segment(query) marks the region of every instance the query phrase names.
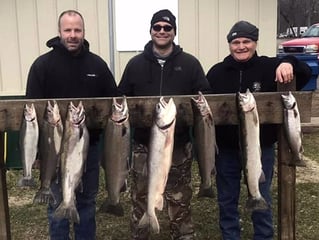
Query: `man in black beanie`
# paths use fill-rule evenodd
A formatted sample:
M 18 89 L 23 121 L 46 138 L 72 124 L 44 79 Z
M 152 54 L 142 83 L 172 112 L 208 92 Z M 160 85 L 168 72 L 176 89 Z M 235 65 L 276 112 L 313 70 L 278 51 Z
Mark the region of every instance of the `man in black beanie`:
M 252 92 L 273 92 L 277 90 L 277 86 L 276 82 L 285 83 L 289 83 L 296 75 L 296 87 L 299 91 L 307 82 L 311 76 L 311 70 L 307 64 L 298 60 L 293 56 L 287 56 L 281 59 L 273 57 L 262 56 L 258 56 L 256 51 L 258 38 L 258 28 L 252 24 L 246 21 L 238 21 L 230 30 L 227 36 L 230 53 L 223 61 L 213 66 L 207 73 L 207 78 L 214 94 L 244 92 L 248 89 Z M 223 240 L 229 240 L 240 239 L 241 227 L 240 226 L 238 206 L 240 193 L 241 172 L 243 169 L 239 144 L 238 127 L 234 125 L 230 126 L 222 126 L 216 126 L 216 139 L 219 150 L 216 160 L 216 182 L 218 194 L 219 214 L 219 222 Z M 265 209 L 256 210 L 250 205 L 252 212 L 251 217 L 254 229 L 253 240 L 272 240 L 274 236 L 271 207 L 271 192 L 270 192 L 275 156 L 274 145 L 277 140 L 277 130 L 276 126 L 267 124 L 260 125 L 260 137 L 262 170 L 265 177 L 265 181 L 259 183 L 259 189 L 264 201 Z
M 155 13 L 154 14 L 151 20 L 151 28 L 152 28 L 153 25 L 158 22 L 166 22 L 170 24 L 173 27 L 175 35 L 176 35 L 176 17 L 168 10 L 166 8 Z M 150 28 L 150 32 L 151 30 Z
M 176 33 L 176 20 L 174 15 L 169 10 L 165 9 L 159 11 L 154 14 L 151 20 L 150 30 L 151 40 L 146 44 L 143 52 L 130 60 L 125 69 L 119 84 L 119 89 L 121 93 L 127 96 L 152 96 L 175 95 L 185 95 L 198 94 L 198 91 L 205 91 L 209 90 L 209 85 L 200 63 L 196 58 L 189 54 L 184 52 L 180 46 L 174 44 L 174 40 Z M 173 158 L 164 194 L 164 199 L 170 222 L 170 233 L 171 239 L 179 239 L 190 240 L 194 238 L 194 229 L 192 221 L 190 204 L 192 196 L 191 180 L 192 150 L 188 127 L 180 125 L 177 121 L 175 129 Z M 150 230 L 149 221 L 144 222 L 140 220 L 149 218 L 147 212 L 147 197 L 148 181 L 147 172 L 148 150 L 150 135 L 150 128 L 135 128 L 134 136 L 132 180 L 131 195 L 133 208 L 131 218 L 131 239 L 149 239 L 150 235 Z

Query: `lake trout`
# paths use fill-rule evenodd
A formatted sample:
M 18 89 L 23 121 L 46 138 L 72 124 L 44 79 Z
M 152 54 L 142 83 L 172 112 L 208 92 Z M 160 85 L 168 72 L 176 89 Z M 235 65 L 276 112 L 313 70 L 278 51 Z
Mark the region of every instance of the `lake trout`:
M 85 122 L 86 117 L 84 108 L 81 101 L 76 108 L 71 101 L 70 104 L 69 102 L 67 116 L 65 122 L 61 148 L 61 162 L 60 166 L 63 200 L 55 211 L 54 217 L 59 219 L 66 218 L 76 223 L 80 222 L 79 214 L 76 208 L 76 198 L 75 191 L 80 184 L 86 161 L 89 144 L 89 134 Z
M 34 203 L 46 204 L 49 203 L 56 204 L 56 201 L 52 192 L 50 188 L 51 182 L 56 178 L 57 174 L 57 170 L 58 160 L 61 144 L 63 132 L 63 126 L 58 105 L 54 99 L 52 105 L 50 101 L 47 102 L 44 114 L 43 121 L 40 131 L 39 151 L 40 167 L 40 176 L 41 184 L 40 188 L 36 194 L 34 198 Z
M 299 111 L 296 99 L 290 91 L 287 95 L 281 95 L 282 100 L 284 108 L 284 128 L 286 137 L 292 156 L 292 165 L 305 167 L 306 164 L 303 158 L 303 154 L 304 150 L 302 144 L 302 135 L 300 117 Z
M 108 193 L 108 197 L 101 207 L 100 211 L 112 214 L 118 216 L 124 216 L 124 211 L 122 206 L 120 203 L 120 194 L 123 189 L 126 189 L 126 182 L 129 170 L 130 148 L 130 133 L 129 112 L 126 97 L 123 97 L 121 104 L 117 102 L 116 98 L 113 98 L 112 108 L 110 116 L 108 119 L 105 131 L 104 140 L 104 157 L 101 163 L 105 173 L 106 189 Z
M 148 182 L 147 205 L 147 209 L 146 211 L 140 220 L 139 225 L 140 226 L 150 225 L 152 229 L 155 233 L 159 233 L 160 229 L 159 223 L 154 209 L 162 210 L 164 202 L 163 194 L 166 186 L 168 176 L 172 161 L 172 157 L 174 142 L 174 137 L 176 118 L 176 107 L 172 98 L 169 99 L 168 103 L 161 97 L 155 108 L 155 114 L 151 131 L 149 147 L 148 164 Z
M 23 176 L 19 180 L 17 185 L 20 187 L 27 187 L 25 186 L 33 187 L 35 186 L 35 182 L 32 176 L 32 168 L 35 161 L 37 157 L 38 147 L 39 133 L 39 129 L 37 117 L 36 110 L 32 102 L 31 105 L 25 104 L 23 111 L 23 117 L 22 124 L 20 130 L 20 135 L 19 142 L 21 155 L 21 159 L 23 167 Z
M 212 112 L 209 105 L 206 100 L 203 94 L 199 91 L 199 96 L 196 98 L 191 98 L 192 107 L 193 111 L 194 125 L 194 143 L 195 151 L 198 163 L 200 176 L 201 178 L 201 183 L 198 195 L 198 197 L 205 197 L 214 198 L 214 193 L 212 187 L 212 175 L 216 174 L 215 165 L 215 155 L 217 152 L 216 137 L 215 130 L 215 126 Z
M 260 138 L 260 134 L 259 119 L 256 102 L 254 97 L 252 93 L 247 89 L 246 93 L 237 93 L 236 97 L 239 120 L 239 127 L 240 143 L 242 158 L 244 175 L 245 179 L 248 189 L 248 199 L 246 203 L 246 209 L 249 211 L 259 210 L 268 208 L 268 205 L 263 197 L 260 192 L 259 187 L 259 182 L 265 181 L 265 177 L 262 168 L 261 157 Z

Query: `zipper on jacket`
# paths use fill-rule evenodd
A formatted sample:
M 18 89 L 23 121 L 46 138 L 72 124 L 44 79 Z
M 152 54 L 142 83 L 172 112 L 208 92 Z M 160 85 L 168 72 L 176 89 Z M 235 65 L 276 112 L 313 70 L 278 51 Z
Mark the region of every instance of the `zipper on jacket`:
M 243 91 L 242 90 L 242 75 L 243 71 L 241 69 L 239 72 L 239 92 Z
M 163 75 L 165 60 L 159 59 L 158 60 L 159 65 L 160 63 L 161 68 L 160 83 L 160 89 L 159 96 L 162 96 L 162 91 L 163 79 Z

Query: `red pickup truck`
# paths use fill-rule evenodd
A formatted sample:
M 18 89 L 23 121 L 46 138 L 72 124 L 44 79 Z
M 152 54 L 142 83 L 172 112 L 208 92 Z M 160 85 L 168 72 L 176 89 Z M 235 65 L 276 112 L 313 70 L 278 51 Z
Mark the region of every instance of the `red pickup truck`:
M 283 42 L 278 46 L 278 51 L 277 56 L 280 57 L 290 54 L 295 55 L 299 59 L 306 62 L 311 67 L 312 71 L 312 78 L 305 87 L 304 90 L 315 90 L 317 87 L 317 78 L 319 71 L 319 23 L 314 24 L 299 38 Z

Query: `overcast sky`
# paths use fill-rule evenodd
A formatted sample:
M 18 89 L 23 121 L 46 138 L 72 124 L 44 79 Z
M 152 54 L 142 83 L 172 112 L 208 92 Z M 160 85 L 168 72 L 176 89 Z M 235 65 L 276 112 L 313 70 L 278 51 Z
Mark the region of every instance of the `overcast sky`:
M 150 22 L 153 14 L 157 11 L 163 9 L 169 9 L 176 17 L 178 20 L 178 0 L 115 0 L 115 15 L 116 37 L 117 43 L 116 41 L 117 51 L 134 51 L 143 50 L 146 43 L 150 40 L 150 36 L 149 32 L 150 28 Z M 177 36 L 174 41 L 177 42 Z

